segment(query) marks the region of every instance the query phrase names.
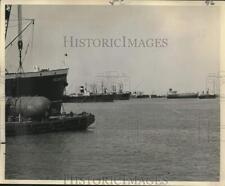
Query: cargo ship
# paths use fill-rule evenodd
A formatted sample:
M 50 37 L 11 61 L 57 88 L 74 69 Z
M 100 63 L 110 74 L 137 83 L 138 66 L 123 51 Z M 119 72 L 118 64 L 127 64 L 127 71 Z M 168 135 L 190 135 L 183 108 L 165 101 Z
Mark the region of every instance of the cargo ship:
M 36 67 L 34 72 L 24 72 L 22 62 L 22 54 L 23 46 L 22 33 L 31 26 L 35 24 L 33 19 L 29 19 L 30 21 L 25 28 L 22 29 L 22 6 L 18 4 L 17 8 L 18 18 L 18 33 L 14 39 L 6 45 L 5 50 L 10 46 L 18 39 L 19 61 L 19 66 L 17 72 L 10 73 L 6 68 L 5 79 L 5 92 L 6 96 L 10 97 L 31 96 L 43 96 L 51 100 L 52 104 L 52 114 L 56 114 L 60 112 L 62 102 L 62 98 L 65 88 L 68 84 L 67 79 L 68 68 L 62 69 L 51 70 L 47 69 L 40 69 L 39 67 L 35 66 Z M 7 35 L 8 25 L 9 21 L 12 7 L 12 5 L 6 5 L 5 12 L 5 18 L 6 26 L 5 39 Z
M 163 95 L 151 94 L 150 97 L 153 98 L 165 98 L 167 96 Z
M 214 93 L 215 94 L 210 94 L 209 91 L 208 89 L 205 94 L 204 91 L 197 97 L 200 99 L 214 99 L 218 96 Z
M 28 72 L 6 73 L 5 76 L 5 93 L 7 97 L 33 96 L 43 96 L 47 98 L 51 101 L 52 101 L 51 110 L 51 114 L 55 114 L 59 113 L 61 109 L 62 99 L 65 87 L 67 86 L 67 77 L 68 69 L 64 69 L 50 70 L 46 69 L 48 70 L 40 70 L 36 72 Z
M 143 98 L 149 98 L 151 97 L 147 94 L 142 93 L 144 92 L 138 92 L 136 91 L 131 94 L 131 98 L 140 98 L 138 99 Z
M 138 95 L 137 98 L 150 98 L 150 96 L 146 94 L 142 94 L 144 95 Z
M 198 93 L 178 93 L 178 92 L 173 90 L 170 88 L 168 93 L 167 94 L 167 99 L 181 99 L 194 98 L 198 98 Z
M 131 92 L 129 91 L 124 91 L 124 84 L 126 85 L 127 80 L 129 79 L 128 76 L 123 73 L 121 74 L 115 71 L 109 71 L 102 74 L 97 75 L 98 78 L 101 78 L 102 85 L 103 87 L 103 82 L 105 82 L 107 83 L 108 90 L 107 91 L 108 94 L 112 94 L 114 100 L 129 100 L 131 97 Z M 104 80 L 105 78 L 105 81 Z
M 214 99 L 218 96 L 215 94 L 201 94 L 201 96 L 200 94 L 198 98 L 201 99 Z
M 77 103 L 94 102 L 113 102 L 114 100 L 114 96 L 112 94 L 108 94 L 106 91 L 101 93 L 97 93 L 97 91 L 93 92 L 89 92 L 84 86 L 80 86 L 80 92 L 77 94 L 74 93 L 69 95 L 64 95 L 63 98 L 63 102 L 66 103 Z
M 71 94 L 69 95 L 64 95 L 63 98 L 63 102 L 66 103 L 78 103 L 95 102 L 113 102 L 114 100 L 114 96 L 109 94 L 99 94 L 81 95 Z
M 75 130 L 84 129 L 94 122 L 95 118 L 92 114 L 84 113 L 78 114 L 68 113 L 70 114 L 61 113 L 62 102 L 64 90 L 67 85 L 67 78 L 68 68 L 53 70 L 36 68 L 36 72 L 24 72 L 22 64 L 22 53 L 23 47 L 22 34 L 30 25 L 34 24 L 34 19 L 22 30 L 22 9 L 21 5 L 17 5 L 18 19 L 18 34 L 10 43 L 6 45 L 5 50 L 8 46 L 12 45 L 15 40 L 18 39 L 19 61 L 19 66 L 17 72 L 10 74 L 6 68 L 5 81 L 5 86 L 6 102 L 5 106 L 6 122 L 6 136 L 49 132 L 69 130 Z M 12 5 L 6 5 L 5 10 L 6 33 L 5 36 L 6 38 L 9 19 Z
M 112 96 L 113 94 L 113 99 L 116 100 L 129 100 L 130 98 L 131 93 L 129 92 L 125 92 L 121 93 L 113 93 Z
M 117 93 L 116 88 L 116 87 L 114 84 L 112 87 L 112 93 L 111 93 L 113 96 L 114 100 L 129 100 L 131 96 L 131 92 L 127 91 L 125 92 L 123 89 L 123 84 L 121 84 L 123 83 L 119 84 L 119 89 Z

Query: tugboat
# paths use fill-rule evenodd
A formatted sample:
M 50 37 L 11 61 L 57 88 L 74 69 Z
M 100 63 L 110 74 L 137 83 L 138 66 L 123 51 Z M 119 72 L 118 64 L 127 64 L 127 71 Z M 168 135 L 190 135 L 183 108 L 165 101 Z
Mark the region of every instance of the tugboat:
M 64 113 L 52 116 L 49 111 L 51 105 L 51 101 L 44 97 L 39 97 L 22 97 L 16 98 L 8 97 L 6 100 L 6 136 L 12 136 L 34 134 L 47 133 L 51 132 L 68 131 L 84 130 L 95 121 L 94 115 L 84 112 L 79 114 L 75 114 L 71 112 L 69 113 Z
M 10 73 L 6 70 L 5 78 L 6 106 L 6 136 L 17 135 L 42 133 L 69 130 L 75 130 L 84 129 L 94 122 L 94 115 L 86 113 L 77 114 L 71 113 L 67 114 L 61 112 L 63 93 L 67 84 L 67 77 L 68 69 L 59 69 L 55 70 L 43 69 L 39 69 L 35 72 L 24 72 L 22 64 L 22 50 L 23 48 L 22 33 L 29 25 L 34 24 L 34 19 L 22 30 L 22 9 L 21 5 L 17 5 L 18 15 L 18 35 L 4 48 L 7 49 L 18 37 L 19 63 L 18 71 L 14 73 Z M 5 11 L 6 27 L 6 36 L 12 5 L 6 5 Z
M 167 99 L 181 99 L 194 98 L 198 98 L 198 93 L 176 93 L 178 92 L 171 89 L 173 88 L 170 88 L 168 93 L 167 94 Z

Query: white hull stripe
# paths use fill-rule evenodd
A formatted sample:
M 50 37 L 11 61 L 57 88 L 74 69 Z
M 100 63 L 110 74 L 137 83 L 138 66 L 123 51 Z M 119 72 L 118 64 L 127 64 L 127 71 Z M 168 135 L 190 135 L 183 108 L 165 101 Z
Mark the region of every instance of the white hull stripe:
M 14 79 L 19 77 L 22 78 L 30 78 L 35 77 L 50 76 L 59 75 L 63 75 L 68 73 L 68 68 L 66 69 L 59 69 L 55 70 L 43 71 L 33 72 L 17 73 L 9 73 L 5 75 L 5 79 Z

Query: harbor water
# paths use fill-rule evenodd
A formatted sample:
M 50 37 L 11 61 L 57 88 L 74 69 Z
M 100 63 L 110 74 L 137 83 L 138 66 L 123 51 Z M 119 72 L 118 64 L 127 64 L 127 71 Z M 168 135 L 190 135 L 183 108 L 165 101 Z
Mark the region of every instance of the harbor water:
M 64 104 L 64 110 L 68 112 L 72 110 L 74 112 L 90 112 L 94 114 L 96 119 L 95 123 L 87 131 L 79 132 L 62 132 L 45 134 L 7 137 L 6 152 L 6 179 L 27 179 L 60 180 L 73 178 L 78 179 L 111 179 L 120 180 L 124 179 L 128 180 L 132 179 L 149 180 L 161 179 L 167 181 L 218 181 L 219 179 L 220 150 L 219 135 L 220 128 L 219 127 L 219 99 L 206 99 L 202 100 L 196 99 L 150 99 L 132 99 L 128 101 L 118 101 L 106 103 L 68 103 Z

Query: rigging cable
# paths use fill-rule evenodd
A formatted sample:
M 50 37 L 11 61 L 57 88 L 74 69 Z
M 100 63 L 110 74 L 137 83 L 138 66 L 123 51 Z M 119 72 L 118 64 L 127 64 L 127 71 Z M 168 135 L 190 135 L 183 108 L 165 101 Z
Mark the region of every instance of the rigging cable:
M 22 33 L 32 24 L 34 24 L 34 20 L 33 20 L 19 33 L 5 48 L 6 49 L 11 45 L 12 45 L 13 42 L 20 36 L 21 36 Z
M 33 63 L 33 51 L 32 53 L 33 49 L 34 35 L 34 20 L 33 23 L 32 27 L 32 31 L 31 35 L 32 33 L 31 38 L 31 45 L 30 50 L 31 54 L 31 58 L 30 59 L 32 60 L 30 61 L 32 65 Z
M 33 42 L 34 27 L 34 23 L 32 26 L 31 34 L 26 48 L 22 62 L 23 60 L 23 63 L 27 55 L 28 52 L 28 50 L 31 55 L 31 62 L 32 60 L 32 56 Z M 30 51 L 29 49 L 30 47 Z

